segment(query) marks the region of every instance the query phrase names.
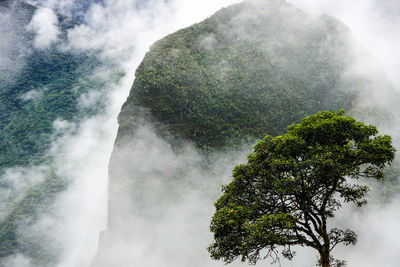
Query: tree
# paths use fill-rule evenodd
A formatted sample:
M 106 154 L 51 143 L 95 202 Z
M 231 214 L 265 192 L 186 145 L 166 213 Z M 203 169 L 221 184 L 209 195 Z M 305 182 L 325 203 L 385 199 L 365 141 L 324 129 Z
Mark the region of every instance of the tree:
M 343 116 L 344 110 L 334 112 L 325 111 L 302 119 L 301 123 L 289 126 L 285 135 L 275 137 L 267 136 L 255 145 L 254 150 L 248 157 L 248 163 L 236 166 L 233 171 L 233 179 L 231 183 L 223 187 L 223 194 L 215 203 L 216 211 L 211 222 L 210 229 L 214 235 L 214 241 L 208 248 L 213 259 L 220 259 L 228 263 L 240 257 L 244 261 L 255 263 L 261 258 L 272 257 L 275 261 L 278 256 L 278 247 L 282 247 L 282 256 L 292 260 L 294 254 L 292 246 L 296 245 L 312 247 L 319 252 L 321 265 L 325 267 L 341 265 L 339 260 L 332 264 L 331 250 L 338 244 L 353 245 L 357 242 L 357 236 L 352 230 L 328 229 L 328 221 L 341 206 L 342 202 L 353 202 L 359 206 L 365 205 L 369 187 L 353 181 L 361 177 L 382 179 L 384 166 L 393 162 L 395 150 L 391 143 L 391 136 L 379 135 L 376 127 L 358 122 L 354 118 Z

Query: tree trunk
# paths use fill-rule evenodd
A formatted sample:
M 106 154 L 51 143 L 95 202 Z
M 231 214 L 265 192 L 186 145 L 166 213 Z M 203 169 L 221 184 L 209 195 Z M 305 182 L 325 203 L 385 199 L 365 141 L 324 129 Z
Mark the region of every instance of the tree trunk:
M 329 247 L 326 247 L 326 246 L 322 248 L 320 252 L 320 256 L 321 266 L 324 267 L 330 267 L 330 252 Z

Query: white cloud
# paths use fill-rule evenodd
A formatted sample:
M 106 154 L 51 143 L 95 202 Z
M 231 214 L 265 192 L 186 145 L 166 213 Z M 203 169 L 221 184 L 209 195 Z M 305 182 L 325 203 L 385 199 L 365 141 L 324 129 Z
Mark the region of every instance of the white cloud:
M 72 182 L 70 188 L 60 196 L 54 204 L 56 216 L 43 218 L 49 234 L 56 239 L 62 253 L 62 259 L 57 267 L 87 266 L 96 250 L 99 232 L 106 227 L 107 205 L 108 163 L 117 129 L 117 115 L 128 94 L 134 78 L 134 71 L 142 59 L 152 43 L 168 34 L 206 18 L 222 7 L 240 1 L 236 0 L 207 0 L 203 1 L 185 0 L 152 0 L 140 10 L 136 8 L 137 0 L 107 0 L 104 5 L 94 5 L 85 16 L 86 24 L 73 29 L 69 34 L 70 40 L 69 47 L 80 50 L 93 49 L 102 49 L 104 58 L 111 58 L 127 73 L 118 84 L 109 84 L 109 94 L 103 95 L 108 105 L 105 113 L 86 121 L 78 128 L 64 121 L 58 121 L 53 124 L 58 132 L 68 129 L 80 130 L 74 135 L 66 135 L 60 139 L 56 139 L 51 153 L 55 156 L 59 174 Z M 166 224 L 155 224 L 155 232 L 161 234 L 150 241 L 143 235 L 137 236 L 143 243 L 133 247 L 130 243 L 120 249 L 138 256 L 145 255 L 149 258 L 140 260 L 153 260 L 146 266 L 165 265 L 160 259 L 168 259 L 177 266 L 181 264 L 196 265 L 197 257 L 201 254 L 203 266 L 223 264 L 209 261 L 205 247 L 210 240 L 210 234 L 207 229 L 209 218 L 213 210 L 212 203 L 219 189 L 219 183 L 225 183 L 235 161 L 223 165 L 224 169 L 216 164 L 217 178 L 210 186 L 203 181 L 195 189 L 182 188 L 186 194 L 176 206 L 171 206 L 162 212 L 176 214 L 176 217 L 164 217 Z M 333 14 L 349 24 L 359 41 L 381 61 L 394 84 L 400 84 L 396 76 L 399 59 L 397 47 L 398 33 L 394 25 L 390 26 L 382 16 L 375 14 L 374 20 L 368 22 L 370 7 L 360 1 L 301 1 L 293 0 L 293 2 L 306 9 Z M 155 160 L 162 163 L 154 171 L 168 172 L 192 165 L 198 161 L 196 152 L 191 150 L 183 156 L 174 154 L 162 140 L 158 140 L 150 132 L 143 135 L 141 150 L 135 149 L 138 170 L 152 167 Z M 40 8 L 35 14 L 29 27 L 36 32 L 36 47 L 46 48 L 56 41 L 59 33 L 55 13 L 48 9 Z M 370 214 L 359 219 L 363 227 L 358 224 L 352 225 L 359 230 L 360 240 L 368 240 L 369 229 L 377 229 L 382 223 L 376 218 L 385 218 L 388 222 L 383 228 L 396 227 L 397 220 L 395 203 L 379 211 L 373 208 Z M 176 238 L 183 240 L 183 246 L 192 246 L 195 239 L 200 242 L 195 246 L 200 253 L 191 251 L 188 257 L 179 257 L 162 254 L 169 240 L 166 231 L 175 230 Z M 314 266 L 316 257 L 307 250 L 301 249 L 293 262 L 283 263 L 283 267 L 305 267 Z M 363 246 L 358 246 L 346 253 L 340 252 L 346 259 L 349 254 L 375 257 L 373 253 L 363 253 Z M 20 255 L 10 260 L 12 266 L 29 266 L 29 260 Z M 195 169 L 189 171 L 189 177 L 207 179 L 207 175 Z M 82 104 L 90 105 L 97 96 L 95 92 L 82 99 Z M 394 247 L 388 248 L 385 255 L 396 254 L 399 249 L 395 242 L 388 241 Z M 134 232 L 139 232 L 146 225 L 146 221 L 136 220 Z M 392 234 L 388 230 L 379 241 L 380 246 L 384 246 L 386 238 Z M 60 1 L 62 7 L 71 7 L 72 1 Z M 365 267 L 354 256 L 354 267 Z M 382 266 L 389 267 L 398 267 L 395 261 Z M 153 245 L 160 256 L 150 253 Z M 193 236 L 192 233 L 200 229 L 202 234 Z M 183 225 L 189 225 L 186 230 L 179 232 Z M 52 0 L 47 7 L 57 4 Z M 26 179 L 8 176 L 12 179 Z M 156 183 L 156 188 L 164 186 Z M 374 26 L 373 22 L 382 22 Z M 190 217 L 197 217 L 195 222 Z M 184 157 L 190 156 L 191 161 Z M 384 29 L 381 34 L 378 29 Z M 0 27 L 0 34 L 4 29 Z
M 250 147 L 236 151 L 225 152 L 206 159 L 190 145 L 177 152 L 172 149 L 171 145 L 157 136 L 150 125 L 143 125 L 138 128 L 134 137 L 122 140 L 123 145 L 115 148 L 110 167 L 110 190 L 109 231 L 104 234 L 99 255 L 94 266 L 98 267 L 115 266 L 142 266 L 153 267 L 162 265 L 167 266 L 221 266 L 223 263 L 210 260 L 206 247 L 211 241 L 211 234 L 208 230 L 209 221 L 213 211 L 213 203 L 221 191 L 220 185 L 227 183 L 234 165 L 244 160 Z M 237 266 L 242 264 L 233 264 Z
M 0 14 L 0 83 L 3 85 L 13 81 L 18 75 L 25 65 L 25 59 L 31 52 L 28 48 L 26 41 L 20 34 L 21 30 L 21 26 L 19 22 L 20 19 L 26 16 L 25 12 L 20 12 L 8 10 L 2 10 Z
M 51 9 L 42 7 L 37 9 L 31 20 L 30 24 L 27 26 L 29 31 L 30 30 L 35 33 L 35 37 L 34 44 L 36 48 L 42 49 L 50 47 L 51 44 L 57 41 L 59 33 L 58 24 L 58 19 L 55 13 Z
M 288 0 L 292 3 L 307 11 L 329 14 L 344 22 L 351 30 L 356 39 L 367 49 L 369 53 L 379 60 L 392 83 L 400 90 L 400 79 L 397 71 L 400 67 L 400 52 L 398 48 L 400 43 L 400 20 L 392 18 L 399 18 L 400 6 L 398 1 L 357 0 L 350 1 L 338 0 L 328 0 L 324 1 L 312 0 Z
M 17 267 L 15 266 L 22 267 L 32 267 L 30 260 L 23 255 L 19 254 L 17 255 L 16 255 L 8 257 L 4 263 L 4 266 L 7 267 Z
M 400 229 L 398 226 L 400 219 L 400 213 L 397 211 L 400 204 L 400 198 L 396 198 L 390 203 L 385 205 L 371 204 L 360 211 L 349 207 L 340 212 L 335 221 L 335 223 L 353 230 L 358 234 L 358 242 L 356 246 L 338 248 L 335 254 L 338 257 L 348 260 L 348 265 L 352 267 L 374 267 L 378 266 L 393 267 L 400 266 L 400 260 L 396 253 L 400 248 Z
M 38 90 L 34 89 L 33 89 L 21 95 L 20 97 L 23 101 L 27 102 L 32 100 L 36 100 L 40 98 L 42 96 L 42 92 Z
M 47 170 L 41 166 L 34 167 L 18 167 L 6 169 L 4 173 L 0 177 L 2 183 L 0 187 L 0 220 L 4 218 L 13 208 L 13 204 L 24 198 L 26 193 L 27 189 L 33 186 L 38 184 L 44 180 L 44 177 Z

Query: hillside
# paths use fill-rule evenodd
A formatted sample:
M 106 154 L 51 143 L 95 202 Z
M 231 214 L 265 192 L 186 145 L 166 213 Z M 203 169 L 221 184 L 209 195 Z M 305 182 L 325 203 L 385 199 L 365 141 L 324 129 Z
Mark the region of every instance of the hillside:
M 257 1 L 247 1 L 244 3 L 224 9 L 203 22 L 177 32 L 157 42 L 146 56 L 136 72 L 136 78 L 129 97 L 122 109 L 119 119 L 120 126 L 119 139 L 128 133 L 137 114 L 131 111 L 139 107 L 147 109 L 160 134 L 174 140 L 181 139 L 193 141 L 199 148 L 207 150 L 232 146 L 244 141 L 253 141 L 262 137 L 266 134 L 278 135 L 286 131 L 286 126 L 320 110 L 353 109 L 359 95 L 370 81 L 367 77 L 344 77 L 354 60 L 351 49 L 351 36 L 346 26 L 335 20 L 326 16 L 312 17 L 283 1 L 271 1 L 256 9 Z
M 58 50 L 56 46 L 44 50 L 35 48 L 33 42 L 35 36 L 27 27 L 35 10 L 33 6 L 17 1 L 2 1 L 0 8 L 1 12 L 14 17 L 12 22 L 13 30 L 17 32 L 19 43 L 24 42 L 23 46 L 16 47 L 10 54 L 10 59 L 15 62 L 5 67 L 4 72 L 17 73 L 12 77 L 6 77 L 0 83 L 0 148 L 3 152 L 0 156 L 0 169 L 19 165 L 40 163 L 43 159 L 46 149 L 49 145 L 49 135 L 53 130 L 52 124 L 55 119 L 70 120 L 76 119 L 83 114 L 78 108 L 79 96 L 91 89 L 102 86 L 89 80 L 88 73 L 101 64 L 94 54 L 90 55 Z M 60 15 L 58 21 L 61 31 L 65 35 L 67 30 L 75 26 L 78 23 Z
M 55 198 L 68 186 L 68 182 L 56 174 L 56 167 L 52 165 L 52 157 L 49 151 L 51 144 L 64 133 L 56 130 L 55 121 L 74 123 L 78 127 L 81 120 L 103 111 L 104 103 L 99 102 L 89 106 L 82 105 L 82 96 L 92 90 L 100 92 L 105 90 L 105 81 L 92 76 L 94 70 L 102 64 L 94 51 L 90 53 L 71 51 L 59 48 L 59 45 L 67 40 L 67 31 L 80 23 L 68 17 L 57 14 L 57 25 L 60 32 L 57 42 L 44 49 L 35 46 L 35 33 L 28 27 L 38 8 L 21 1 L 2 0 L 0 4 L 0 11 L 2 24 L 0 50 L 2 54 L 0 72 L 0 184 L 2 192 L 8 193 L 2 195 L 3 204 L 0 213 L 0 266 L 7 257 L 20 254 L 32 259 L 32 263 L 42 266 L 54 266 L 60 251 L 47 249 L 52 245 L 43 241 L 41 232 L 36 232 L 21 234 L 21 228 L 34 227 L 40 215 L 49 214 Z M 42 183 L 31 183 L 28 170 L 24 171 L 26 176 L 16 181 L 7 178 L 8 171 L 21 170 L 28 167 L 41 168 Z M 19 188 L 17 184 L 26 185 Z

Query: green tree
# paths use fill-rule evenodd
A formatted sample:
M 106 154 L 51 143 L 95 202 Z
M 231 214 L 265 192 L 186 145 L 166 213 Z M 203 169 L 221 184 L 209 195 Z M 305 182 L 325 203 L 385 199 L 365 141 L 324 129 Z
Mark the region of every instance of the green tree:
M 212 258 L 229 263 L 239 257 L 244 261 L 255 263 L 261 258 L 271 257 L 276 261 L 278 254 L 278 248 L 282 247 L 282 256 L 292 260 L 294 253 L 291 247 L 295 245 L 312 247 L 318 251 L 320 256 L 320 264 L 324 267 L 341 266 L 341 262 L 333 259 L 330 254 L 333 248 L 340 243 L 347 245 L 357 243 L 357 235 L 352 231 L 328 227 L 328 220 L 340 207 L 342 202 L 353 202 L 359 206 L 366 204 L 367 186 L 353 180 L 361 177 L 382 179 L 384 166 L 393 162 L 395 150 L 391 143 L 391 136 L 379 135 L 376 127 L 358 122 L 354 118 L 343 116 L 344 110 L 333 112 L 322 112 L 302 119 L 301 123 L 289 126 L 285 135 L 275 137 L 267 136 L 254 146 L 254 152 L 248 156 L 248 163 L 237 165 L 233 171 L 233 182 L 223 187 L 223 194 L 215 203 L 216 211 L 212 219 L 210 228 L 214 235 L 214 241 L 208 248 Z

